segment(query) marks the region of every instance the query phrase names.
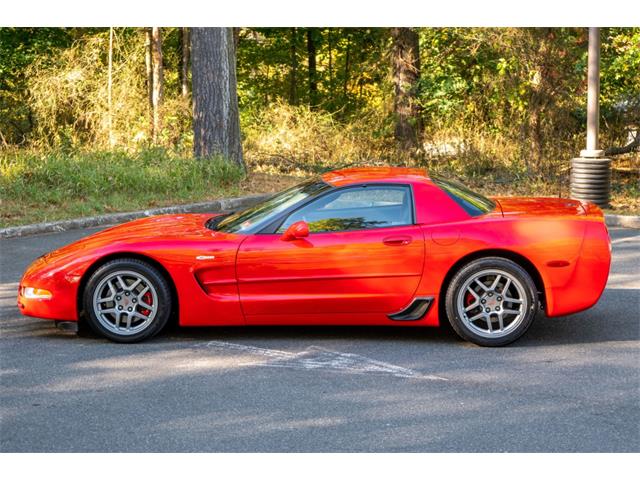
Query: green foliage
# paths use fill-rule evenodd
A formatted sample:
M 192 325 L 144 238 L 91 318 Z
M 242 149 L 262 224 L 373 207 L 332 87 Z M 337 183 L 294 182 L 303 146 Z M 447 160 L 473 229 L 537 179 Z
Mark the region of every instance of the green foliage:
M 425 165 L 473 177 L 507 170 L 518 177 L 550 176 L 554 179 L 584 145 L 586 92 L 587 28 L 418 28 L 421 56 L 421 76 L 417 89 L 424 129 L 423 145 L 415 151 L 399 150 L 394 141 L 392 108 L 394 97 L 389 54 L 391 39 L 387 28 L 297 28 L 240 28 L 237 52 L 238 90 L 244 150 L 250 165 L 257 171 L 301 174 L 349 164 L 381 163 Z M 90 150 L 127 152 L 133 158 L 150 147 L 148 93 L 146 84 L 143 31 L 139 28 L 115 28 L 112 112 L 107 105 L 107 76 L 108 28 L 33 29 L 0 28 L 0 145 L 70 152 Z M 602 28 L 602 146 L 624 145 L 628 129 L 640 122 L 640 28 Z M 181 37 L 180 28 L 162 28 L 164 65 L 163 126 L 158 143 L 176 156 L 188 157 L 192 144 L 190 99 L 180 93 Z M 307 43 L 310 37 L 315 47 L 317 92 L 310 92 Z M 48 161 L 40 155 L 31 157 L 34 163 Z M 109 136 L 109 117 L 113 126 Z
M 39 58 L 31 64 L 27 70 L 29 97 L 34 125 L 29 137 L 32 144 L 49 147 L 78 148 L 84 145 L 91 145 L 98 149 L 111 146 L 109 135 L 109 117 L 107 71 L 108 31 L 103 30 L 95 34 L 84 36 L 69 47 L 58 51 L 56 56 Z M 143 43 L 139 42 L 141 34 L 131 29 L 116 33 L 114 40 L 114 68 L 112 121 L 115 145 L 128 146 L 142 143 L 146 137 L 145 105 L 146 90 L 144 72 L 144 58 Z
M 16 144 L 24 142 L 27 134 L 33 126 L 27 97 L 25 69 L 33 62 L 39 59 L 48 58 L 56 48 L 66 47 L 70 45 L 72 34 L 69 29 L 53 28 L 16 28 L 2 27 L 0 33 L 0 143 Z
M 162 148 L 142 149 L 132 154 L 121 150 L 99 151 L 75 151 L 67 153 L 59 150 L 42 153 L 33 150 L 15 149 L 6 149 L 0 153 L 0 195 L 2 199 L 0 225 L 15 223 L 12 219 L 17 218 L 21 221 L 46 220 L 67 216 L 87 215 L 112 211 L 145 208 L 160 204 L 174 204 L 196 199 L 214 198 L 234 193 L 238 183 L 243 177 L 243 172 L 234 165 L 221 159 L 213 159 L 198 162 L 174 154 Z
M 615 128 L 620 125 L 631 125 L 640 126 L 640 28 L 605 28 L 602 35 L 601 72 L 601 112 L 605 119 L 606 124 L 615 127 L 606 129 L 608 136 L 615 142 L 624 144 L 626 133 L 625 128 Z
M 583 28 L 419 28 L 422 69 L 418 88 L 427 142 L 425 149 L 414 154 L 428 161 L 436 141 L 465 145 L 465 151 L 483 150 L 482 144 L 470 144 L 479 136 L 493 143 L 513 143 L 513 151 L 528 168 L 548 168 L 562 145 L 568 157 L 581 148 L 585 119 L 587 30 Z M 113 125 L 114 135 L 109 139 L 106 89 L 108 28 L 1 28 L 0 39 L 0 141 L 10 145 L 26 143 L 68 148 L 86 147 L 138 149 L 149 144 L 149 117 L 144 60 L 144 36 L 140 28 L 115 28 Z M 309 106 L 346 126 L 376 114 L 374 137 L 393 135 L 391 110 L 393 91 L 389 76 L 389 31 L 383 28 L 242 28 L 239 32 L 237 55 L 239 101 L 245 126 L 275 105 Z M 602 33 L 602 80 L 603 144 L 608 145 L 624 142 L 627 127 L 640 119 L 640 28 L 603 28 Z M 190 101 L 180 96 L 181 28 L 163 28 L 165 95 L 163 110 L 164 123 L 159 143 L 185 152 L 192 146 Z M 307 49 L 309 37 L 315 46 L 317 93 L 310 92 Z M 252 143 L 251 135 L 245 132 L 248 143 Z
M 388 69 L 386 54 L 388 39 L 386 29 L 378 28 L 250 28 L 241 29 L 237 53 L 238 85 L 241 108 L 253 109 L 266 107 L 274 101 L 286 101 L 293 105 L 303 104 L 316 106 L 345 118 L 363 109 L 381 106 L 388 87 L 386 80 Z M 318 90 L 316 99 L 312 99 L 309 90 L 307 36 L 310 32 L 316 48 L 316 78 Z

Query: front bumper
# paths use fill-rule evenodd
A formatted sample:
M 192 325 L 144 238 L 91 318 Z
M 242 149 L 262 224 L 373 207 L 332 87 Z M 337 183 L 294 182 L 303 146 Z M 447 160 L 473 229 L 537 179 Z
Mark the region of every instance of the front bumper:
M 55 320 L 78 321 L 77 305 L 76 301 L 79 281 L 79 277 L 71 277 L 60 271 L 48 271 L 44 269 L 29 269 L 20 282 L 17 294 L 17 305 L 21 313 L 26 316 Z M 28 287 L 45 290 L 52 295 L 48 298 L 33 298 L 25 295 L 25 290 Z
M 19 289 L 17 299 L 17 305 L 21 313 L 26 316 L 48 319 L 56 320 L 77 321 L 76 309 L 74 305 L 69 305 L 58 292 L 52 292 L 51 298 L 31 298 L 25 297 L 22 293 L 22 283 Z

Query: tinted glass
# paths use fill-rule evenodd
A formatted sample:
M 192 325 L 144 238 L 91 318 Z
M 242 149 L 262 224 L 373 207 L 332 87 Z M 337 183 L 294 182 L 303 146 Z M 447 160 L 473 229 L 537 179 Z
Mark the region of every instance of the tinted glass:
M 327 194 L 294 212 L 288 217 L 280 227 L 278 231 L 283 233 L 291 224 L 302 220 L 308 223 L 310 232 L 322 232 L 360 230 L 412 224 L 412 206 L 409 186 L 366 186 L 346 189 Z
M 214 230 L 235 233 L 254 233 L 267 225 L 274 220 L 277 215 L 300 202 L 331 188 L 329 185 L 321 181 L 314 180 L 297 185 L 274 196 L 254 206 L 227 216 L 219 220 L 220 217 L 216 217 L 209 222 L 207 226 Z
M 431 180 L 446 193 L 468 213 L 472 216 L 479 216 L 490 212 L 494 210 L 496 205 L 493 201 L 469 189 L 460 183 L 450 180 L 446 180 L 436 176 L 430 176 Z

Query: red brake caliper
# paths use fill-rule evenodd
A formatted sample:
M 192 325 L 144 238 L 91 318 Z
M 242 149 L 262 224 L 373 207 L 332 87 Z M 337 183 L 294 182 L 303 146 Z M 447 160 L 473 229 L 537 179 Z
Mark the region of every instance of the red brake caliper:
M 472 304 L 474 300 L 474 296 L 469 292 L 468 291 L 465 300 L 465 305 L 468 306 Z
M 143 301 L 148 305 L 152 305 L 152 296 L 150 292 L 146 292 L 143 296 Z M 146 309 L 142 308 L 144 309 L 141 309 L 141 313 L 144 315 L 148 315 L 152 312 L 150 310 Z

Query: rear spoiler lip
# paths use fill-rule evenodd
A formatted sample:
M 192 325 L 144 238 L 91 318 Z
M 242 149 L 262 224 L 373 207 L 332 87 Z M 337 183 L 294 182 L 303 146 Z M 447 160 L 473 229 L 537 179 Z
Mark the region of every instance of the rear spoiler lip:
M 557 199 L 571 202 L 575 210 L 574 215 L 578 218 L 596 220 L 604 222 L 605 219 L 603 211 L 595 204 L 588 201 L 564 197 L 539 197 L 542 198 Z M 511 217 L 513 213 L 519 213 L 516 211 L 513 212 L 509 211 L 505 213 L 504 207 L 500 201 L 501 199 L 518 198 L 533 199 L 538 197 L 488 197 L 494 202 L 496 206 L 493 211 L 488 213 L 490 215 L 496 215 L 500 214 L 503 218 Z
M 587 217 L 594 217 L 601 218 L 604 223 L 604 214 L 600 207 L 593 203 L 588 201 L 573 199 L 579 202 L 582 209 Z

